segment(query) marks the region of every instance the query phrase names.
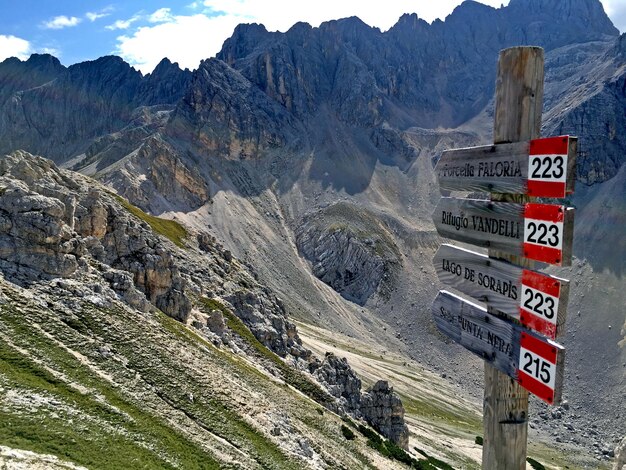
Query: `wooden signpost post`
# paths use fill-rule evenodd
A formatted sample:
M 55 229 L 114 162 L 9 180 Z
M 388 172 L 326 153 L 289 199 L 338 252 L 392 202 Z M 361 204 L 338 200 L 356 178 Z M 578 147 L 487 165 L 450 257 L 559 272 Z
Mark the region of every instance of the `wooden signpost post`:
M 564 328 L 570 282 L 533 271 L 534 260 L 556 265 L 569 265 L 571 261 L 574 210 L 563 205 L 531 203 L 531 197 L 562 198 L 573 192 L 577 139 L 568 135 L 539 139 L 543 93 L 543 49 L 535 47 L 517 47 L 501 51 L 498 65 L 493 145 L 445 151 L 435 169 L 441 189 L 490 192 L 491 200 L 465 199 L 443 197 L 434 212 L 433 220 L 440 235 L 489 249 L 489 257 L 444 243 L 433 260 L 441 281 L 485 304 L 471 303 L 448 291 L 440 291 L 431 308 L 434 321 L 441 332 L 485 360 L 483 468 L 490 470 L 526 468 L 528 408 L 528 391 L 552 405 L 561 400 L 565 349 L 553 341 Z

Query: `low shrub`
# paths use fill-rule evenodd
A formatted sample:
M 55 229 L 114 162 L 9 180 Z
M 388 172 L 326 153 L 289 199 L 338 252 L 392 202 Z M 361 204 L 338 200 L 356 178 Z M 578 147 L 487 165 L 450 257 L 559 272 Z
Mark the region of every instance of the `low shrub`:
M 344 425 L 341 425 L 341 431 L 343 435 L 346 440 L 354 440 L 356 436 L 355 435 L 353 431 L 351 429 Z

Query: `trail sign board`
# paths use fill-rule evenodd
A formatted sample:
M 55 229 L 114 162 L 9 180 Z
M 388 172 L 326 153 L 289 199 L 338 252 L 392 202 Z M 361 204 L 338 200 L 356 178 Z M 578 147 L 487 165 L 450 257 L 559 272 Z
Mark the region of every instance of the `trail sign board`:
M 487 312 L 486 308 L 467 301 L 445 290 L 439 292 L 431 307 L 431 311 L 438 329 L 445 335 L 463 346 L 518 382 L 523 387 L 551 405 L 561 400 L 565 349 L 554 341 L 536 336 L 524 328 Z
M 573 233 L 573 223 L 574 209 L 558 205 L 526 203 L 522 204 L 473 199 L 463 199 L 442 197 L 433 214 L 433 220 L 439 234 L 445 237 L 480 246 L 494 249 L 555 265 L 566 266 L 570 265 Z
M 522 326 L 527 327 L 554 340 L 562 331 L 565 321 L 569 289 L 569 281 L 520 267 L 510 263 L 496 260 L 475 252 L 444 243 L 437 252 L 433 260 L 439 279 L 446 284 L 521 322 Z
M 523 194 L 535 197 L 549 197 L 562 198 L 574 191 L 577 138 L 570 136 L 560 136 L 527 141 L 457 149 L 444 151 L 435 169 L 440 189 Z

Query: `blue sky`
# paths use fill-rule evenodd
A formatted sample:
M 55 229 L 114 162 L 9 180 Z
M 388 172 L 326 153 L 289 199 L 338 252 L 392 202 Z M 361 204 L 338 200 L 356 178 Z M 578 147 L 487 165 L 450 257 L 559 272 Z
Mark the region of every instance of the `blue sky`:
M 149 73 L 162 58 L 167 57 L 190 69 L 196 68 L 201 60 L 215 55 L 238 23 L 260 22 L 270 30 L 285 31 L 297 21 L 305 21 L 317 27 L 322 21 L 356 15 L 367 23 L 385 30 L 392 26 L 402 13 L 413 13 L 430 22 L 437 18 L 445 18 L 462 0 L 385 0 L 384 4 L 362 0 L 319 0 L 312 2 L 293 0 L 137 0 L 119 1 L 103 0 L 0 0 L 0 60 L 13 56 L 25 59 L 33 52 L 47 52 L 57 56 L 65 66 L 109 54 L 119 55 L 142 72 Z M 620 31 L 626 31 L 626 0 L 602 0 L 604 8 Z M 497 8 L 509 0 L 480 0 Z

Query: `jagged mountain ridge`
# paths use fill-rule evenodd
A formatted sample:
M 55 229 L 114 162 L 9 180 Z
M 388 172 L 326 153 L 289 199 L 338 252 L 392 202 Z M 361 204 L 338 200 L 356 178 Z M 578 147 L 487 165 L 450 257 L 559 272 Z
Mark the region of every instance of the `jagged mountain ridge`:
M 268 33 L 262 25 L 240 25 L 217 56 L 238 71 L 296 118 L 305 119 L 316 113 L 325 102 L 342 121 L 359 127 L 378 128 L 383 122 L 401 129 L 412 126 L 431 128 L 457 126 L 477 115 L 492 99 L 495 62 L 499 49 L 516 44 L 532 44 L 542 46 L 548 51 L 567 44 L 603 40 L 617 37 L 618 32 L 604 13 L 599 2 L 592 0 L 563 1 L 556 2 L 520 0 L 498 10 L 469 0 L 461 4 L 446 19 L 429 25 L 414 14 L 401 17 L 396 25 L 384 34 L 355 18 L 327 22 L 315 29 L 301 22 L 285 33 Z M 35 55 L 23 65 L 15 59 L 6 60 L 1 75 L 22 76 L 20 84 L 5 79 L 0 104 L 10 95 L 21 90 L 22 107 L 16 99 L 2 112 L 4 126 L 0 126 L 0 151 L 10 151 L 21 146 L 61 161 L 84 151 L 89 141 L 123 128 L 132 122 L 132 111 L 139 106 L 172 105 L 191 92 L 191 74 L 165 60 L 146 78 L 118 59 L 107 57 L 65 68 L 51 57 Z M 64 109 L 82 109 L 94 124 L 83 129 L 71 115 L 50 116 L 50 110 L 37 103 L 41 100 L 62 101 Z M 202 83 L 201 75 L 213 70 L 210 80 L 220 82 L 216 75 L 225 75 L 218 62 L 202 65 L 195 74 Z M 72 127 L 58 137 L 46 135 L 42 122 L 56 122 L 54 128 Z M 267 121 L 260 120 L 250 127 L 267 127 Z M 36 143 L 42 137 L 49 143 L 47 149 Z M 271 138 L 266 146 L 285 143 Z M 239 131 L 245 133 L 248 126 L 239 123 Z M 108 88 L 98 88 L 97 81 L 107 83 Z M 20 133 L 34 127 L 28 135 L 20 137 Z M 225 83 L 237 81 L 230 76 Z
M 500 49 L 514 45 L 529 44 L 542 46 L 548 51 L 565 44 L 617 37 L 618 33 L 596 1 L 557 2 L 521 0 L 499 10 L 471 1 L 464 2 L 451 13 L 444 22 L 438 20 L 430 25 L 413 14 L 403 16 L 387 33 L 370 27 L 356 17 L 322 23 L 318 29 L 302 23 L 294 25 L 287 33 L 268 33 L 262 25 L 240 25 L 226 42 L 217 57 L 228 63 L 295 114 L 301 116 L 314 113 L 321 103 L 329 102 L 344 121 L 363 126 L 377 125 L 384 121 L 396 126 L 406 125 L 406 116 L 398 116 L 393 108 L 399 107 L 410 116 L 411 124 L 429 128 L 457 126 L 477 114 L 492 97 L 494 88 L 495 59 Z
M 466 1 L 445 21 L 429 25 L 412 15 L 404 16 L 390 32 L 382 33 L 353 18 L 326 23 L 315 29 L 300 23 L 286 33 L 269 33 L 260 25 L 241 26 L 219 54 L 226 62 L 210 58 L 195 72 L 175 103 L 152 101 L 153 107 L 134 108 L 128 120 L 110 121 L 102 136 L 80 135 L 51 149 L 57 162 L 75 155 L 72 165 L 107 182 L 138 205 L 152 213 L 174 212 L 192 225 L 206 227 L 259 272 L 259 276 L 283 298 L 291 315 L 349 334 L 372 339 L 402 351 L 433 368 L 446 362 L 454 377 L 463 377 L 465 364 L 458 364 L 459 350 L 444 344 L 429 329 L 428 307 L 437 288 L 431 262 L 433 249 L 440 242 L 429 222 L 433 203 L 439 196 L 432 177 L 432 164 L 443 149 L 489 142 L 495 64 L 499 47 L 532 41 L 547 48 L 544 135 L 568 132 L 580 136 L 579 186 L 573 200 L 585 225 L 603 227 L 601 234 L 577 227 L 575 254 L 590 261 L 594 271 L 618 274 L 606 285 L 619 286 L 625 257 L 611 256 L 611 249 L 593 250 L 591 242 L 601 237 L 607 247 L 620 247 L 620 231 L 607 229 L 600 214 L 623 225 L 623 179 L 614 177 L 623 167 L 625 142 L 620 130 L 624 119 L 624 36 L 619 37 L 595 0 L 551 1 L 517 0 L 501 10 Z M 343 219 L 321 228 L 321 234 L 355 223 L 354 214 L 362 210 L 381 221 L 400 254 L 400 271 L 391 290 L 381 282 L 359 299 L 363 309 L 344 301 L 310 275 L 316 269 L 302 260 L 305 251 L 297 246 L 297 230 L 319 211 L 332 211 L 339 200 L 356 209 L 344 211 Z M 599 324 L 622 324 L 619 312 L 602 310 L 601 319 L 571 318 L 572 335 L 564 341 L 578 360 L 568 365 L 572 406 L 587 408 L 586 422 L 610 423 L 625 387 L 615 327 L 604 341 L 590 334 Z M 312 246 L 313 261 L 324 259 L 328 285 L 342 285 L 334 281 L 366 275 L 351 270 L 370 263 L 354 264 L 349 254 L 350 232 L 339 232 L 336 247 Z M 606 382 L 606 402 L 581 405 L 586 384 L 575 377 L 594 377 L 594 383 Z M 609 354 L 609 378 L 597 376 L 586 359 Z M 583 261 L 580 268 L 562 275 L 582 283 L 591 270 Z M 571 311 L 595 311 L 589 294 L 571 305 Z M 623 304 L 620 291 L 609 287 L 605 297 L 606 303 Z M 21 127 L 0 134 L 0 144 L 13 148 L 11 132 L 21 133 Z M 33 144 L 46 148 L 47 140 L 30 131 Z M 470 388 L 477 376 L 466 374 L 464 383 Z M 327 259 L 328 253 L 348 253 L 345 258 Z M 129 116 L 124 106 L 111 115 Z M 422 346 L 435 341 L 435 353 Z M 78 109 L 89 117 L 88 106 Z M 33 110 L 21 107 L 24 116 Z
M 123 128 L 136 118 L 138 108 L 158 105 L 171 107 L 179 100 L 191 77 L 191 73 L 164 59 L 151 74 L 144 77 L 120 58 L 115 56 L 106 56 L 96 60 L 63 67 L 56 58 L 46 54 L 33 54 L 27 61 L 22 62 L 14 58 L 2 62 L 0 76 L 2 111 L 0 122 L 0 132 L 3 136 L 1 148 L 3 152 L 18 148 L 26 148 L 36 153 L 48 155 L 60 162 L 86 151 L 89 145 L 98 138 Z

